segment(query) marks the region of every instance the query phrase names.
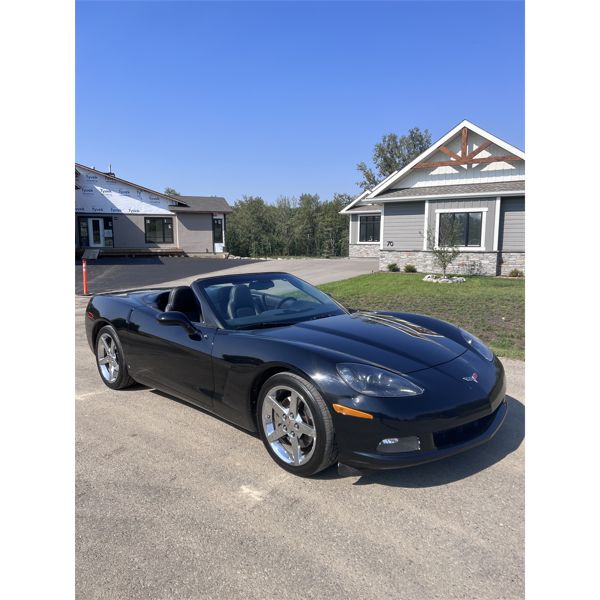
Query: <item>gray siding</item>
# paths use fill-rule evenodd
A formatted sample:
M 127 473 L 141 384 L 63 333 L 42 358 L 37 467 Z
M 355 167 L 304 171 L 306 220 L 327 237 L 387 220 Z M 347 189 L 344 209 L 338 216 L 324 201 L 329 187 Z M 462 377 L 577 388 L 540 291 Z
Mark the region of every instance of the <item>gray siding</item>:
M 212 218 L 212 214 L 179 213 L 178 216 L 179 223 L 178 227 L 179 241 L 179 247 L 186 252 L 197 253 L 212 253 L 214 248 L 213 243 Z
M 499 241 L 499 249 L 502 251 L 525 251 L 525 197 L 510 198 L 503 198 L 501 202 L 501 215 Z
M 436 210 L 441 209 L 456 209 L 463 208 L 467 211 L 474 211 L 478 208 L 487 208 L 485 238 L 485 251 L 493 251 L 495 214 L 496 206 L 496 198 L 485 198 L 442 200 L 429 200 L 428 228 L 435 232 L 436 222 Z M 421 231 L 423 227 L 421 223 Z
M 358 214 L 350 214 L 350 237 L 349 244 L 356 244 L 358 241 Z
M 121 214 L 113 216 L 114 244 L 115 248 L 143 248 L 147 246 L 145 242 L 145 235 L 143 215 L 129 215 Z
M 383 248 L 397 250 L 423 250 L 423 236 L 425 201 L 417 201 L 415 202 L 389 203 L 384 205 L 383 214 L 384 223 L 383 228 Z M 389 241 L 393 243 L 393 246 L 389 245 Z

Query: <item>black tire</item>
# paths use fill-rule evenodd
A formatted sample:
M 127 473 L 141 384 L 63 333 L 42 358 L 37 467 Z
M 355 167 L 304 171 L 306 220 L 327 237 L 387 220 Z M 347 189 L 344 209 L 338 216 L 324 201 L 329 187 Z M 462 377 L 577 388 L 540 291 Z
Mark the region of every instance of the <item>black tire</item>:
M 338 453 L 335 438 L 335 433 L 331 415 L 323 398 L 317 388 L 309 381 L 291 372 L 283 372 L 270 377 L 264 384 L 260 390 L 257 404 L 257 423 L 260 436 L 269 454 L 278 465 L 289 472 L 299 476 L 309 477 L 327 468 L 336 462 Z M 267 435 L 263 421 L 263 406 L 269 391 L 279 386 L 283 386 L 295 390 L 309 407 L 314 427 L 316 431 L 316 438 L 312 443 L 314 447 L 312 454 L 306 462 L 298 465 L 290 464 L 278 456 L 267 439 Z
M 100 329 L 96 337 L 95 346 L 95 355 L 97 368 L 101 378 L 105 385 L 111 389 L 118 390 L 126 388 L 136 383 L 129 375 L 124 353 L 117 333 L 112 326 L 106 325 Z M 100 360 L 100 354 L 105 353 L 103 341 L 107 343 L 110 339 L 109 348 L 113 348 L 114 359 L 109 361 L 112 363 L 116 362 L 118 365 L 118 373 L 113 381 L 108 365 L 101 365 Z

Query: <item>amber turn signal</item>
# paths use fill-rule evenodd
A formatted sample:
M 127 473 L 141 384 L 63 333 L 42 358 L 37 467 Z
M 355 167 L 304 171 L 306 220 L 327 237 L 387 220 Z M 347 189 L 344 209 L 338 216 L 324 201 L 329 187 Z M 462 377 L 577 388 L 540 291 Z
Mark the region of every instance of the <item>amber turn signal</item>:
M 334 403 L 332 406 L 335 411 L 336 412 L 344 415 L 357 417 L 359 418 L 371 420 L 374 418 L 372 414 L 337 404 Z

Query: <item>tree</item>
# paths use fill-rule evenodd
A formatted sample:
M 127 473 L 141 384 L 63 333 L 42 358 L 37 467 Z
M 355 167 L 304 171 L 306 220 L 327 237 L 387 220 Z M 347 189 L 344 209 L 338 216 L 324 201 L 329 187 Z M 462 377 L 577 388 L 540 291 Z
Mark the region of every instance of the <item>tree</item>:
M 357 163 L 357 170 L 362 173 L 363 179 L 356 183 L 364 190 L 372 188 L 388 176 L 402 168 L 431 146 L 431 133 L 426 129 L 422 132 L 417 126 L 410 129 L 406 135 L 399 136 L 393 133 L 389 133 L 383 136 L 382 141 L 375 145 L 372 158 L 375 168 L 375 172 L 364 162 Z
M 427 244 L 434 257 L 434 261 L 442 270 L 444 277 L 446 276 L 447 270 L 450 265 L 458 256 L 461 253 L 457 246 L 460 238 L 460 224 L 454 219 L 440 221 L 440 228 L 437 241 L 434 230 L 430 228 L 427 232 Z
M 313 256 L 318 254 L 318 241 L 317 236 L 319 224 L 320 203 L 318 194 L 301 194 L 295 214 L 292 223 L 294 232 L 297 236 L 298 252 L 302 255 Z
M 181 195 L 178 191 L 171 187 L 169 187 L 167 186 L 164 191 L 164 194 L 172 196 L 181 196 Z
M 348 227 L 347 216 L 338 214 L 351 198 L 348 194 L 334 194 L 333 199 L 321 201 L 317 195 L 303 194 L 299 198 L 279 197 L 275 204 L 266 204 L 261 197 L 244 197 L 235 203 L 233 211 L 227 218 L 227 247 L 232 254 L 246 256 L 320 256 L 324 254 L 331 256 L 346 256 L 348 251 Z
M 272 207 L 266 204 L 261 197 L 246 196 L 236 202 L 232 213 L 227 218 L 227 245 L 230 252 L 235 255 L 250 256 L 263 256 L 273 253 L 274 227 L 272 211 Z
M 274 237 L 273 244 L 275 248 L 275 252 L 284 256 L 289 256 L 294 254 L 296 243 L 296 237 L 291 226 L 297 205 L 296 198 L 279 197 L 276 202 L 275 206 L 271 207 L 273 216 L 274 228 Z
M 319 254 L 323 254 L 331 256 L 343 256 L 347 255 L 348 249 L 348 222 L 346 216 L 339 213 L 350 201 L 353 198 L 347 194 L 340 194 L 336 193 L 331 201 L 323 202 L 320 207 L 320 213 L 318 237 Z

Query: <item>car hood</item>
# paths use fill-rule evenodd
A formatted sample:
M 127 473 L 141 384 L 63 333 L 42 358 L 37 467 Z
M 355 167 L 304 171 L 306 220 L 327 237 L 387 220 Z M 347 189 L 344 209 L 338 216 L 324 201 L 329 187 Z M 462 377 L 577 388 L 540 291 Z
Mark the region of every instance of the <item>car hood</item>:
M 257 335 L 286 341 L 295 345 L 316 347 L 345 355 L 348 362 L 368 362 L 385 368 L 404 373 L 413 372 L 451 361 L 461 355 L 467 350 L 465 346 L 440 333 L 403 319 L 386 314 L 360 312 L 301 322 L 291 326 L 255 331 Z

